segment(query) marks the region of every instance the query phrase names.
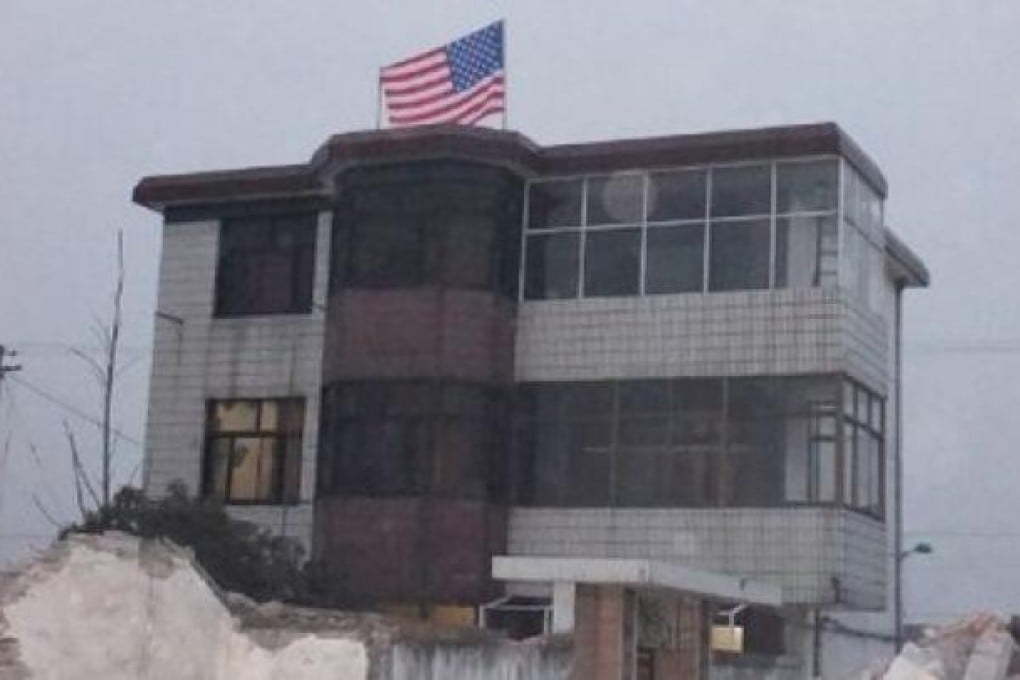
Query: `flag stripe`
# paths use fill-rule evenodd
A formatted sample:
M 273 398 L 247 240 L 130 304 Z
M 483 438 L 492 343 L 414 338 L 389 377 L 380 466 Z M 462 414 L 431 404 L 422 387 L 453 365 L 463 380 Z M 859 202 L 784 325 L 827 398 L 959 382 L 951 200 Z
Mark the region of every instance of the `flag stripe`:
M 455 120 L 467 111 L 475 110 L 479 101 L 484 101 L 491 95 L 497 95 L 501 100 L 503 96 L 503 84 L 502 79 L 494 79 L 481 83 L 474 89 L 468 92 L 466 97 L 456 101 L 412 114 L 402 115 L 391 115 L 390 119 L 393 124 L 411 124 L 425 122 L 431 120 Z
M 465 120 L 459 121 L 461 124 L 468 125 L 473 125 L 489 115 L 503 112 L 503 101 L 498 104 L 490 105 L 474 116 Z
M 388 71 L 410 65 L 429 58 L 441 53 L 445 55 L 445 46 L 441 47 L 438 47 L 423 53 L 402 60 L 389 65 L 382 70 Z
M 501 88 L 504 83 L 502 74 L 497 74 L 488 81 L 484 81 L 471 90 L 455 94 L 451 92 L 440 95 L 432 95 L 390 104 L 390 110 L 399 113 L 403 113 L 409 110 L 420 109 L 419 113 L 441 113 L 457 107 L 467 99 L 473 98 L 480 89 L 488 89 L 495 86 Z M 436 106 L 437 102 L 442 105 Z
M 450 84 L 448 75 L 445 74 L 430 80 L 399 88 L 386 88 L 385 91 L 388 97 L 399 97 L 418 93 L 440 85 L 446 85 L 452 92 L 452 87 Z
M 383 83 L 388 83 L 399 82 L 419 77 L 430 75 L 447 69 L 447 65 L 445 60 L 426 64 L 404 73 L 392 74 L 383 74 L 382 79 Z

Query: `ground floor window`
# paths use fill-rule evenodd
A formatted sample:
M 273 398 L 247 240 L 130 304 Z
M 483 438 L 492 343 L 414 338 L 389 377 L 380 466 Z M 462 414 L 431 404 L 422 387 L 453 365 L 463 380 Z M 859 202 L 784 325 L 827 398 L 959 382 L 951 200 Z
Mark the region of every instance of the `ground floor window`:
M 299 500 L 304 400 L 299 398 L 247 399 L 213 400 L 208 403 L 203 488 L 204 495 L 230 503 L 290 503 Z

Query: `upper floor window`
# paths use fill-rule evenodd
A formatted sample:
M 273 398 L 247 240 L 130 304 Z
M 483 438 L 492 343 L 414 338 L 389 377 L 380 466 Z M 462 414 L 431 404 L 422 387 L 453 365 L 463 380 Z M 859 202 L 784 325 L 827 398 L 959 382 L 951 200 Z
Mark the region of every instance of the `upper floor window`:
M 348 175 L 334 225 L 333 252 L 333 285 L 364 288 L 387 288 L 438 285 L 469 289 L 516 290 L 520 213 L 520 187 L 501 171 L 452 163 L 424 163 L 355 171 Z
M 253 400 L 215 400 L 208 403 L 203 490 L 205 495 L 230 503 L 290 503 L 299 500 L 304 400 L 298 398 Z
M 839 160 L 831 158 L 765 162 L 536 181 L 529 185 L 522 290 L 523 299 L 542 299 L 827 286 L 837 283 L 838 247 Z
M 220 245 L 216 284 L 215 312 L 219 316 L 257 315 L 264 314 L 305 313 L 311 311 L 316 239 L 316 213 L 297 213 L 291 214 L 223 219 L 220 226 Z

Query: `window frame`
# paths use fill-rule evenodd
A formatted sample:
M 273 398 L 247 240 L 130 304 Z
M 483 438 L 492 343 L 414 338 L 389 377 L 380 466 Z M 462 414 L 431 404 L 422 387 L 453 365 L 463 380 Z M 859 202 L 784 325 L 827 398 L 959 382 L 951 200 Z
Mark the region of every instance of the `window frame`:
M 217 252 L 213 296 L 213 317 L 218 318 L 235 318 L 275 316 L 298 316 L 311 314 L 314 307 L 316 272 L 318 256 L 320 210 L 289 210 L 222 217 L 217 220 Z M 288 254 L 290 272 L 291 300 L 285 309 L 267 309 L 263 301 L 257 304 L 240 305 L 236 302 L 228 305 L 228 279 L 225 263 L 228 257 L 227 231 L 253 228 L 252 221 L 267 221 L 271 241 L 281 222 L 295 222 L 303 218 L 309 221 L 301 226 L 306 233 L 298 235 L 296 228 L 292 232 L 296 241 Z M 244 258 L 263 258 L 280 252 L 270 244 L 257 248 L 236 248 Z M 306 257 L 309 265 L 306 272 L 302 265 Z
M 525 301 L 602 298 L 606 295 L 585 295 L 585 261 L 587 252 L 586 235 L 597 231 L 640 228 L 641 234 L 640 266 L 637 296 L 721 292 L 734 292 L 730 290 L 715 291 L 710 288 L 711 266 L 711 226 L 716 224 L 767 219 L 769 224 L 768 284 L 764 287 L 745 290 L 774 290 L 792 288 L 789 284 L 777 287 L 777 224 L 780 219 L 832 217 L 837 223 L 837 247 L 843 248 L 843 202 L 846 160 L 840 154 L 817 154 L 797 157 L 775 157 L 724 162 L 620 170 L 616 172 L 561 174 L 530 178 L 525 182 L 521 229 L 518 300 Z M 658 293 L 648 293 L 648 230 L 663 227 L 690 227 L 699 225 L 703 227 L 703 244 L 702 284 L 700 290 Z M 529 237 L 556 233 L 578 233 L 576 294 L 571 297 L 551 298 L 527 295 L 525 283 L 529 265 L 526 255 Z M 741 215 L 712 216 L 713 175 L 715 170 L 768 165 L 770 180 L 770 206 L 768 213 Z M 827 209 L 778 212 L 778 178 L 781 167 L 795 164 L 833 162 L 836 185 L 833 194 L 835 203 Z M 649 220 L 649 195 L 653 176 L 686 172 L 703 172 L 705 196 L 703 216 L 661 220 Z M 594 181 L 603 181 L 606 177 L 638 175 L 642 177 L 643 195 L 640 223 L 628 222 L 588 225 L 589 186 Z M 543 183 L 565 181 L 580 181 L 580 224 L 532 228 L 529 223 L 532 187 Z M 838 274 L 842 256 L 837 254 L 837 274 L 834 280 L 819 281 L 819 289 L 842 286 L 842 277 Z
M 242 397 L 207 400 L 202 467 L 201 494 L 203 498 L 213 498 L 225 505 L 237 506 L 254 505 L 284 506 L 300 504 L 304 458 L 305 417 L 307 410 L 307 401 L 304 396 L 289 396 L 277 397 Z M 234 442 L 241 439 L 271 440 L 273 447 L 274 471 L 274 483 L 270 498 L 239 499 L 231 498 L 231 492 L 233 472 Z M 221 431 L 212 429 L 217 406 L 227 403 L 247 403 L 256 405 L 255 428 Z M 214 489 L 214 467 L 218 461 L 214 460 L 213 450 L 215 442 L 228 441 L 230 445 L 222 495 L 217 494 Z M 271 402 L 277 406 L 277 428 L 273 430 L 263 429 L 262 424 L 264 406 Z M 297 459 L 296 487 L 288 489 L 288 453 L 292 445 Z M 291 430 L 281 426 L 288 420 L 283 415 L 287 409 L 294 409 L 298 421 L 295 429 Z

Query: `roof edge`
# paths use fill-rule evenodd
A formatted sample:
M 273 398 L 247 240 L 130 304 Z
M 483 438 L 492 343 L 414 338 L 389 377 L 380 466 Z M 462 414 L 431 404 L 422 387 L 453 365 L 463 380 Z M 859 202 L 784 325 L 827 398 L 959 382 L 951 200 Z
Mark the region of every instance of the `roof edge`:
M 885 249 L 892 267 L 894 278 L 905 287 L 927 288 L 930 284 L 930 273 L 922 259 L 891 230 L 886 227 L 885 232 Z

